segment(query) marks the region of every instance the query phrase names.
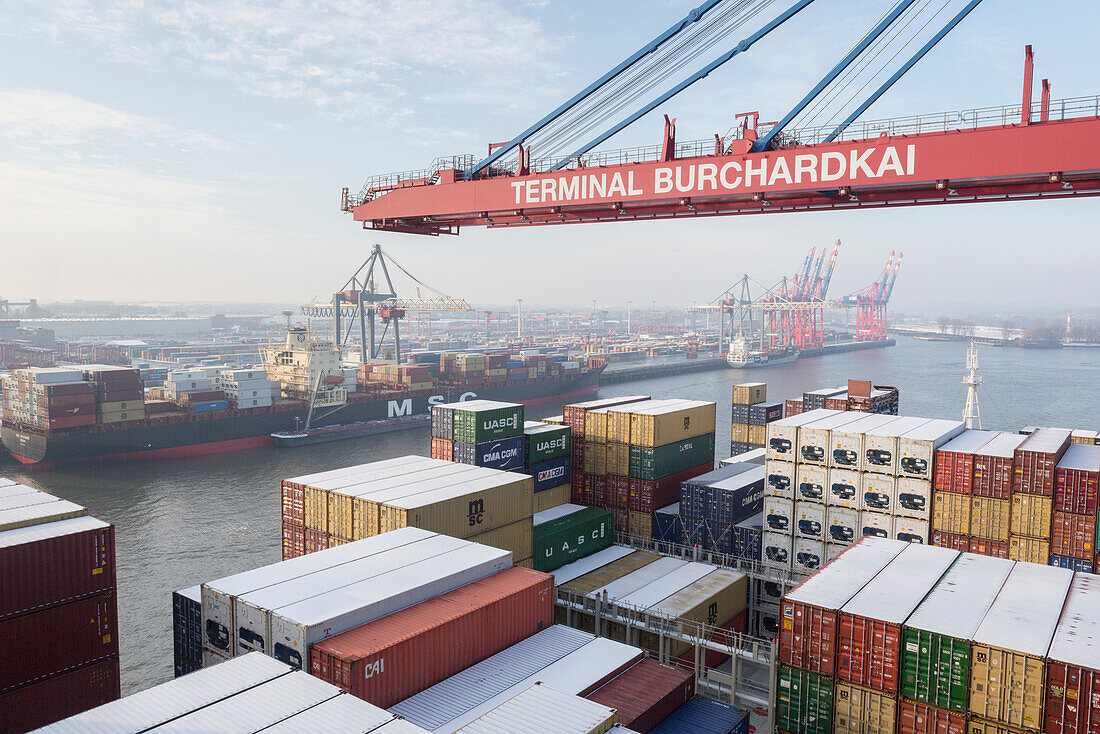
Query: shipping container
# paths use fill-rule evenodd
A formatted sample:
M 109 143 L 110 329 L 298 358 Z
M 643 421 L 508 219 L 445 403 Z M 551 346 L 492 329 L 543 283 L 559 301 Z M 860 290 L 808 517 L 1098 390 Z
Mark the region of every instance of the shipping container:
M 848 683 L 838 681 L 835 687 L 835 698 L 833 716 L 834 734 L 894 734 L 898 711 L 898 696 Z
M 810 425 L 818 421 L 837 415 L 839 411 L 820 409 L 801 413 L 793 416 L 788 412 L 788 417 L 768 424 L 766 428 L 766 458 L 770 460 L 797 461 L 798 451 L 798 438 L 800 427 Z
M 570 427 L 528 423 L 524 429 L 525 449 L 528 463 L 533 464 L 569 456 L 571 452 L 571 431 Z
M 930 480 L 904 477 L 899 477 L 896 484 L 897 498 L 895 513 L 899 516 L 927 521 L 931 520 L 932 498 L 932 484 Z
M 538 512 L 571 502 L 573 492 L 571 484 L 567 482 L 561 486 L 536 492 L 533 497 L 534 501 L 533 511 Z
M 710 567 L 710 571 L 657 603 L 647 607 L 647 611 L 674 619 L 693 622 L 713 627 L 724 627 L 748 609 L 748 576 L 736 571 Z M 696 573 L 707 570 L 697 568 Z
M 977 496 L 1008 500 L 1011 494 L 1014 474 L 1013 465 L 1015 451 L 1027 436 L 1010 433 L 1001 433 L 980 448 L 975 454 L 972 493 Z
M 679 513 L 680 505 L 677 503 L 660 509 L 653 512 L 653 532 L 652 536 L 656 541 L 678 544 L 682 544 L 682 526 Z
M 778 497 L 764 497 L 764 527 L 766 531 L 793 535 L 795 531 L 795 503 L 791 500 Z
M 906 622 L 903 636 L 900 693 L 908 699 L 965 715 L 971 662 L 971 640 L 1015 565 L 1012 561 L 966 553 L 961 555 L 924 599 Z
M 1017 448 L 1014 454 L 1013 472 L 1014 470 L 1013 493 L 1025 493 L 1052 497 L 1055 483 L 1056 465 L 1070 445 L 1070 431 L 1065 429 L 1049 428 L 1039 428 L 1029 435 Z
M 933 494 L 933 508 L 931 526 L 933 530 L 937 531 L 965 536 L 969 534 L 972 499 L 971 495 L 937 490 Z
M 868 472 L 863 475 L 863 485 L 861 510 L 871 512 L 890 514 L 895 514 L 897 507 L 897 481 L 895 477 L 883 474 L 876 474 Z
M 524 419 L 524 405 L 484 400 L 475 400 L 461 403 L 453 408 L 453 441 L 464 443 L 475 444 L 523 435 Z
M 732 403 L 740 405 L 744 405 L 748 406 L 766 401 L 767 389 L 767 383 L 761 382 L 746 382 L 748 383 L 735 384 L 732 389 Z
M 840 609 L 837 642 L 837 679 L 895 694 L 898 689 L 901 654 L 901 626 L 958 557 L 959 552 L 941 548 L 909 545 Z
M 712 402 L 683 400 L 671 405 L 630 410 L 630 444 L 653 448 L 713 433 L 715 429 L 716 404 Z
M 819 541 L 823 541 L 826 536 L 826 524 L 825 511 L 826 507 L 822 502 L 796 501 L 794 509 L 794 534 L 798 537 Z
M 749 712 L 715 700 L 697 697 L 687 702 L 651 731 L 654 734 L 682 734 L 686 732 L 693 734 L 749 734 Z
M 765 494 L 791 499 L 794 499 L 796 464 L 789 461 L 767 461 L 766 467 Z
M 455 733 L 476 734 L 496 734 L 503 731 L 527 730 L 533 734 L 602 734 L 612 729 L 617 720 L 617 713 L 614 709 L 580 697 L 562 693 L 537 681 L 535 684 L 459 729 Z
M 980 538 L 972 537 L 970 540 L 970 552 L 993 557 L 1008 559 L 1008 541 L 989 540 Z
M 965 425 L 960 421 L 946 420 L 932 420 L 899 436 L 898 443 L 898 476 L 932 481 L 933 477 L 933 467 L 936 450 L 946 444 L 965 430 Z
M 1026 563 L 1016 563 L 1002 589 L 973 637 L 968 709 L 971 714 L 995 722 L 1037 731 L 1043 726 L 1045 660 L 1074 575 L 1071 571 Z
M 426 734 L 425 730 L 402 721 L 383 709 L 349 695 L 338 695 L 306 709 L 262 730 L 264 734 L 298 734 L 302 732 L 310 732 L 338 734 L 369 731 L 375 734 Z
M 120 695 L 119 659 L 115 657 L 83 666 L 0 695 L 0 730 L 8 734 L 29 731 L 67 718 L 118 699 Z
M 892 537 L 905 542 L 923 544 L 929 544 L 929 524 L 927 520 L 921 520 L 907 517 L 897 516 L 893 520 Z
M 634 511 L 649 512 L 673 502 L 679 498 L 683 482 L 709 472 L 713 469 L 713 459 L 709 458 L 703 462 L 697 465 L 663 478 L 650 480 L 631 478 L 629 482 L 629 509 Z
M 597 508 L 586 508 L 575 505 L 564 505 L 557 508 L 536 514 L 534 518 L 534 562 L 536 570 L 549 571 L 610 546 L 614 536 L 611 513 L 606 510 Z
M 966 552 L 970 552 L 970 540 L 969 536 L 940 531 L 933 530 L 930 534 L 930 544 L 936 546 Z
M 828 483 L 826 495 L 826 504 L 830 506 L 849 508 L 855 510 L 861 510 L 863 498 L 863 472 L 840 469 L 830 469 L 828 477 Z
M 418 527 L 457 537 L 464 537 L 505 525 L 530 515 L 533 499 L 533 480 L 529 477 L 508 472 L 500 472 L 499 476 L 471 481 L 380 503 L 379 525 L 382 532 L 407 527 Z
M 883 513 L 867 511 L 860 512 L 860 519 L 861 533 L 863 537 L 894 538 L 894 517 Z
M 997 499 L 986 497 L 974 496 L 971 506 L 971 516 L 970 535 L 979 538 L 1003 542 L 1007 541 L 1010 533 L 1012 509 L 1012 502 L 1008 499 Z
M 731 552 L 734 557 L 754 561 L 759 561 L 761 556 L 761 547 L 763 528 L 763 512 L 754 516 L 731 527 Z
M 528 517 L 512 523 L 481 533 L 471 536 L 467 539 L 471 542 L 506 551 L 512 554 L 513 564 L 518 565 L 523 561 L 531 560 L 533 556 L 533 542 L 534 538 L 532 518 Z M 529 566 L 533 567 L 533 561 Z
M 91 517 L 82 517 L 0 532 L 0 567 L 5 571 L 0 576 L 0 620 L 52 606 L 112 591 L 116 587 L 114 526 Z
M 808 500 L 820 503 L 826 503 L 826 492 L 828 484 L 828 470 L 821 466 L 800 463 L 796 465 L 795 478 L 795 490 L 794 495 L 796 500 Z
M 755 426 L 764 426 L 769 423 L 783 418 L 783 404 L 780 400 L 771 402 L 764 402 L 748 405 L 748 424 Z
M 591 700 L 616 710 L 620 724 L 642 734 L 648 732 L 691 698 L 695 689 L 693 673 L 648 658 L 636 664 L 586 697 Z
M 825 467 L 829 466 L 832 449 L 831 437 L 834 430 L 841 430 L 858 422 L 867 417 L 864 413 L 844 411 L 802 426 L 798 429 L 797 462 Z
M 563 418 L 566 424 L 571 427 L 574 441 L 585 438 L 585 417 L 587 412 L 609 407 L 648 400 L 650 396 L 631 395 L 608 398 L 604 398 L 596 400 L 566 405 L 563 408 Z
M 826 527 L 825 538 L 828 543 L 849 544 L 855 541 L 861 534 L 859 511 L 850 507 L 830 506 L 826 508 Z
M 1072 570 L 1081 573 L 1086 573 L 1090 574 L 1095 572 L 1095 564 L 1093 560 L 1088 560 L 1052 554 L 1049 558 L 1049 565 Z
M 1050 554 L 1050 545 L 1049 541 L 1023 536 L 1010 535 L 1008 543 L 1008 558 L 1018 561 L 1024 561 L 1041 565 L 1045 565 L 1049 562 Z
M 881 426 L 867 429 L 864 436 L 864 452 L 861 458 L 861 469 L 865 472 L 872 472 L 894 476 L 898 475 L 899 440 L 901 436 L 929 423 L 931 419 L 912 417 L 900 417 Z
M 652 399 L 626 405 L 606 408 L 606 418 L 595 418 L 598 422 L 606 421 L 604 432 L 607 441 L 628 444 L 632 443 L 631 436 L 632 414 L 636 412 L 644 412 L 667 406 L 678 405 L 685 405 L 688 401 L 675 398 L 671 399 Z
M 997 432 L 977 430 L 966 430 L 961 434 L 936 450 L 934 472 L 934 488 L 939 491 L 970 495 L 972 490 L 975 453 L 999 435 Z
M 801 575 L 809 575 L 821 568 L 827 562 L 826 551 L 826 544 L 820 540 L 815 540 L 799 537 L 794 537 L 793 544 L 792 570 Z
M 772 532 L 765 530 L 762 535 L 762 542 L 761 563 L 767 568 L 789 571 L 793 566 L 793 536 L 786 533 Z
M 1096 514 L 1098 486 L 1100 482 L 1100 446 L 1079 444 L 1071 444 L 1056 465 L 1055 473 L 1054 508 L 1059 511 L 1091 515 Z
M 173 592 L 173 645 L 175 657 L 187 661 L 195 670 L 202 667 L 202 630 L 201 587 L 197 585 Z
M 1048 734 L 1088 734 L 1095 731 L 1100 724 L 1100 577 L 1078 573 L 1074 577 L 1048 652 L 1044 721 L 1043 730 Z
M 1034 494 L 1013 493 L 1011 500 L 1012 504 L 1010 534 L 1050 540 L 1053 518 L 1053 502 L 1051 497 Z
M 714 461 L 714 432 L 672 443 L 651 447 L 630 445 L 630 477 L 640 479 L 659 479 L 701 464 Z
M 57 499 L 45 503 L 0 510 L 0 532 L 49 523 L 83 516 L 87 515 L 87 509 L 70 501 Z
M 276 659 L 298 668 L 303 667 L 311 644 L 400 610 L 417 603 L 498 572 L 512 565 L 512 553 L 474 544 L 425 560 L 396 567 L 391 571 L 270 611 L 270 639 L 274 641 L 271 653 Z
M 775 720 L 778 730 L 787 734 L 833 734 L 834 681 L 831 677 L 784 665 L 779 668 L 775 708 Z
M 780 662 L 807 670 L 832 675 L 837 668 L 837 643 L 839 631 L 839 610 L 899 554 L 910 546 L 897 541 L 888 539 L 864 539 L 852 546 L 835 560 L 788 593 L 781 604 L 782 618 L 779 652 Z
M 964 715 L 953 713 L 943 709 L 903 699 L 899 701 L 897 730 L 898 734 L 968 734 L 966 719 Z
M 380 707 L 388 707 L 550 626 L 553 621 L 553 578 L 541 572 L 514 567 L 427 600 L 413 606 L 314 644 L 310 650 L 310 673 Z
M 1096 520 L 1095 515 L 1080 515 L 1063 512 L 1055 512 L 1051 537 L 1051 553 L 1086 560 L 1091 562 L 1096 554 L 1095 544 Z
M 890 415 L 862 414 L 861 418 L 831 431 L 830 437 L 829 466 L 833 468 L 857 471 L 861 468 L 861 458 L 864 452 L 864 433 L 869 430 L 881 428 L 898 417 Z
M 556 570 L 555 575 L 555 584 L 586 595 L 663 557 L 646 551 L 636 551 L 620 546 L 615 546 Z
M 9 662 L 0 667 L 0 693 L 96 662 L 117 657 L 119 652 L 117 606 L 114 591 L 39 610 L 35 613 L 0 620 L 0 658 Z

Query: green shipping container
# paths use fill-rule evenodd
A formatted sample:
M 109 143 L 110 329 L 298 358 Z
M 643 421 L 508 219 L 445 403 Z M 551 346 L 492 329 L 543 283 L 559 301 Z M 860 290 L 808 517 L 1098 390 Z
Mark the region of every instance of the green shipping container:
M 456 407 L 453 414 L 453 440 L 460 443 L 476 444 L 491 440 L 519 436 L 523 435 L 524 419 L 524 405 L 490 401 L 471 401 L 462 407 Z
M 784 666 L 779 671 L 775 706 L 776 724 L 779 730 L 788 734 L 831 734 L 832 726 L 834 683 L 830 677 Z
M 569 456 L 571 451 L 571 428 L 567 426 L 562 426 L 538 423 L 534 425 L 527 423 L 529 427 L 524 429 L 527 463 L 534 464 L 565 456 Z
M 905 698 L 956 712 L 966 712 L 970 661 L 970 643 L 951 637 L 915 629 L 905 629 L 903 637 L 901 692 Z
M 539 571 L 550 572 L 564 565 L 609 547 L 613 542 L 614 528 L 613 516 L 608 510 L 596 508 L 585 508 L 544 522 L 539 522 L 539 513 L 535 514 L 534 537 L 534 568 Z M 554 515 L 557 507 L 544 512 Z
M 714 433 L 710 433 L 657 447 L 630 446 L 629 476 L 636 479 L 649 480 L 659 479 L 699 465 L 714 460 Z

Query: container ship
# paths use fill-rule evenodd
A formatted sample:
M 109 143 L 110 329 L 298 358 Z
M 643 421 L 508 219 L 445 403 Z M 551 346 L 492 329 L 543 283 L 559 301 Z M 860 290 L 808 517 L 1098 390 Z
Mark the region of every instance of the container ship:
M 2 382 L 4 401 L 2 439 L 5 448 L 21 463 L 48 467 L 59 463 L 94 460 L 147 460 L 194 456 L 271 445 L 271 433 L 299 430 L 308 420 L 316 427 L 429 414 L 431 404 L 486 399 L 535 405 L 554 400 L 570 400 L 594 393 L 607 362 L 598 358 L 573 359 L 566 355 L 493 353 L 427 353 L 414 355 L 416 362 L 408 364 L 366 364 L 353 371 L 340 368 L 340 350 L 330 342 L 317 341 L 305 328 L 288 328 L 283 343 L 262 349 L 263 368 L 252 369 L 205 368 L 170 372 L 164 387 L 145 389 L 136 369 L 101 365 L 16 370 Z

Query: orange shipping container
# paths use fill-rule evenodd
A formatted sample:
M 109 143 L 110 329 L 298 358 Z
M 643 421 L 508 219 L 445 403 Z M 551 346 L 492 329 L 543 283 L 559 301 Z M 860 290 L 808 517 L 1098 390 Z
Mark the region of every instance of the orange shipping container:
M 967 722 L 964 716 L 952 713 L 943 709 L 902 699 L 899 706 L 897 734 L 967 734 Z
M 1094 516 L 1055 512 L 1052 533 L 1051 552 L 1055 555 L 1067 556 L 1092 561 L 1095 553 L 1095 531 L 1096 521 Z

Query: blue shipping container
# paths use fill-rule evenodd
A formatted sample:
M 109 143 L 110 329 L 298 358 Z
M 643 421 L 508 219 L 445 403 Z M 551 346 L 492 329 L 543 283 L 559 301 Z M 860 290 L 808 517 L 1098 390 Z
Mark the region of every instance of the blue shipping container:
M 509 471 L 522 469 L 524 462 L 524 449 L 525 439 L 523 435 L 475 444 L 453 443 L 453 458 L 455 462 L 473 465 L 505 471 Z
M 1077 572 L 1088 573 L 1093 573 L 1094 563 L 1090 560 L 1085 560 L 1064 556 L 1052 555 L 1048 563 L 1053 566 L 1070 569 Z
M 193 408 L 195 412 L 208 412 L 228 409 L 229 407 L 228 401 L 224 400 L 220 400 L 218 401 L 212 401 L 196 403 L 193 404 Z
M 732 527 L 731 541 L 732 555 L 738 558 L 754 560 L 760 560 L 761 554 L 763 523 L 763 512 L 743 521 Z
M 717 701 L 696 697 L 684 704 L 657 726 L 650 730 L 651 734 L 748 734 L 749 722 L 749 712 Z
M 682 522 L 679 513 L 679 503 L 656 510 L 653 514 L 652 532 L 655 540 L 677 544 L 683 544 Z
M 681 516 L 682 533 L 683 545 L 694 547 L 697 546 L 706 548 L 707 540 L 707 533 L 706 520 L 699 518 L 692 518 Z
M 729 524 L 736 524 L 762 511 L 765 468 L 759 465 L 746 463 L 730 465 L 684 482 L 681 486 L 681 505 L 686 515 Z
M 571 460 L 569 456 L 565 456 L 534 464 L 524 471 L 534 477 L 534 493 L 538 493 L 570 483 L 570 476 Z
M 703 544 L 704 549 L 713 552 L 721 553 L 729 555 L 732 550 L 731 540 L 732 530 L 732 526 L 728 524 L 708 519 L 704 521 L 706 532 Z

